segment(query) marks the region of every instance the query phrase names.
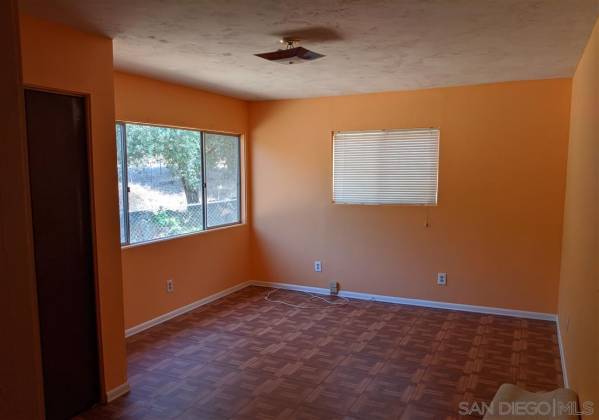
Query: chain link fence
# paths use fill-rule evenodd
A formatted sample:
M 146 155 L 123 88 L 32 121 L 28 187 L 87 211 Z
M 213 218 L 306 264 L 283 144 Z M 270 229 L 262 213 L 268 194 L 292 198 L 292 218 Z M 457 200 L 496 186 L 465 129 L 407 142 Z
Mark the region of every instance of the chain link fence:
M 134 211 L 129 213 L 130 244 L 201 231 L 205 229 L 203 222 L 203 204 L 190 204 L 185 211 L 171 210 L 167 209 L 155 211 Z M 239 222 L 239 203 L 237 199 L 209 202 L 206 209 L 207 227 L 215 227 Z
M 204 219 L 201 188 L 185 191 L 180 178 L 173 173 L 162 161 L 154 164 L 141 167 L 130 167 L 128 172 L 129 188 L 128 198 L 129 210 L 128 214 L 129 234 L 129 243 L 136 243 L 148 241 L 196 232 L 209 228 L 240 222 L 239 201 L 237 197 L 231 197 L 232 191 L 220 187 L 212 197 L 212 191 L 208 190 L 208 203 L 206 207 L 206 226 L 204 226 Z
M 212 227 L 239 222 L 239 203 L 237 199 L 223 200 L 215 202 L 209 202 L 207 206 L 207 215 L 206 215 L 208 227 Z

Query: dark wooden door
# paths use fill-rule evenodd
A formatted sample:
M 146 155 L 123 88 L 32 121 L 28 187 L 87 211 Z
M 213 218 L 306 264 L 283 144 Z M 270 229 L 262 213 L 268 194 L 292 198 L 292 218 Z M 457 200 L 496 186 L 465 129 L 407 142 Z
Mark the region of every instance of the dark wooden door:
M 99 383 L 94 271 L 88 159 L 86 101 L 81 97 L 31 90 L 26 90 L 25 95 L 29 163 L 35 258 L 46 413 L 47 420 L 68 419 L 99 401 Z

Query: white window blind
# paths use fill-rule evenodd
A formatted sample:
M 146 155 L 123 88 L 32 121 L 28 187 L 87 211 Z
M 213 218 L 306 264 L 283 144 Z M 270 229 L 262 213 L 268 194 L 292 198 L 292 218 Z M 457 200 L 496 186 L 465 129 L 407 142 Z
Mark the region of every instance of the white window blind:
M 388 130 L 335 132 L 333 139 L 333 202 L 345 204 L 388 204 L 435 205 L 437 201 L 437 189 L 439 142 L 439 129 L 399 129 Z

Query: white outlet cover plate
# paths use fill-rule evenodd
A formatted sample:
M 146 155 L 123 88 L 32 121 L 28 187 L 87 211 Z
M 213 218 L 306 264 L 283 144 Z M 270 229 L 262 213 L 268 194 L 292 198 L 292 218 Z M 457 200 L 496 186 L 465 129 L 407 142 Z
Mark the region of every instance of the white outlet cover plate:
M 440 285 L 446 285 L 447 281 L 447 273 L 438 273 L 437 280 L 437 284 Z
M 322 272 L 322 265 L 321 261 L 314 261 L 314 271 L 317 272 Z

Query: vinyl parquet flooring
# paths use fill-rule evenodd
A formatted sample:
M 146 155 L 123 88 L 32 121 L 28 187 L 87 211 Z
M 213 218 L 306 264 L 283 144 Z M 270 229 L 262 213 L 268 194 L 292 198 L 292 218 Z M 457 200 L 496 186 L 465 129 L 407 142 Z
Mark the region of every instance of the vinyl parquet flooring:
M 296 420 L 459 419 L 459 402 L 489 402 L 502 382 L 513 383 L 532 391 L 552 390 L 563 385 L 555 323 L 551 322 L 356 300 L 345 306 L 331 306 L 312 301 L 319 309 L 298 309 L 264 300 L 267 289 L 252 286 L 131 337 L 127 340 L 130 393 L 107 405 L 97 407 L 81 415 L 80 419 L 198 419 L 202 420 L 223 419 Z M 276 296 L 295 303 L 307 302 L 306 294 L 280 290 Z

